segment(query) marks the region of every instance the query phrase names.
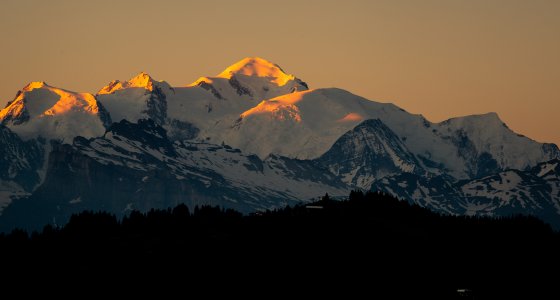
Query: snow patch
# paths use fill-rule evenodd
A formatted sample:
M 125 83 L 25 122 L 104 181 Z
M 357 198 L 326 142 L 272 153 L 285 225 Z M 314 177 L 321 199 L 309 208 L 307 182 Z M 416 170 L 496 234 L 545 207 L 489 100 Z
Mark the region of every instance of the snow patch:
M 81 203 L 82 201 L 81 196 L 77 196 L 79 197 L 73 199 L 68 202 L 70 204 L 74 204 Z

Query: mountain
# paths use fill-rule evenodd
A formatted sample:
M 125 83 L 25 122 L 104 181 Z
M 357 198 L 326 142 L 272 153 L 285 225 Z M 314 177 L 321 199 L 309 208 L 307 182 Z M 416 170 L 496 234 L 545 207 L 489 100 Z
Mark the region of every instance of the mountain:
M 452 119 L 439 123 L 430 122 L 420 115 L 413 115 L 392 104 L 371 101 L 339 89 L 331 88 L 298 92 L 263 101 L 256 106 L 244 112 L 232 125 L 230 130 L 213 133 L 228 144 L 263 157 L 273 153 L 304 159 L 318 158 L 329 150 L 338 138 L 364 120 L 379 119 L 398 136 L 406 147 L 418 160 L 421 167 L 435 174 L 447 174 L 459 179 L 474 178 L 510 168 L 523 169 L 533 166 L 537 163 L 560 157 L 560 152 L 556 145 L 539 143 L 512 131 L 493 113 Z
M 351 130 L 363 120 L 378 119 L 388 127 L 416 159 L 418 167 L 434 174 L 446 174 L 458 179 L 471 179 L 510 169 L 524 170 L 541 162 L 560 157 L 558 146 L 551 144 L 541 144 L 510 130 L 495 113 L 455 118 L 439 123 L 430 122 L 420 115 L 413 115 L 392 104 L 375 102 L 336 88 L 309 90 L 304 82 L 292 75 L 286 73 L 277 65 L 257 57 L 242 59 L 214 77 L 203 77 L 187 87 L 172 87 L 164 81 L 157 81 L 144 72 L 127 81 L 113 81 L 95 95 L 75 93 L 51 87 L 41 82 L 30 83 L 0 114 L 0 121 L 25 138 L 42 136 L 70 141 L 76 136 L 92 137 L 101 136 L 111 119 L 135 121 L 148 117 L 166 129 L 171 140 L 196 140 L 219 144 L 225 143 L 248 153 L 257 154 L 262 160 L 271 154 L 301 159 L 315 159 L 326 153 L 342 135 Z
M 283 155 L 305 159 L 317 158 L 328 150 L 341 135 L 350 130 L 362 121 L 370 118 L 368 111 L 378 112 L 374 114 L 379 116 L 382 112 L 391 111 L 392 115 L 400 117 L 410 114 L 405 113 L 392 104 L 386 104 L 369 101 L 343 90 L 332 88 L 311 90 L 284 95 L 271 99 L 262 101 L 256 106 L 242 113 L 228 131 L 223 133 L 226 143 L 249 152 L 255 153 L 261 157 L 265 157 L 271 153 L 277 153 Z
M 555 144 L 542 144 L 514 132 L 494 113 L 453 118 L 439 123 L 430 122 L 421 115 L 411 114 L 393 104 L 372 101 L 338 88 L 309 89 L 306 83 L 273 63 L 258 57 L 248 57 L 232 65 L 214 77 L 202 77 L 190 85 L 174 87 L 143 72 L 126 81 L 114 80 L 94 94 L 73 92 L 50 86 L 43 82 L 30 82 L 0 113 L 0 149 L 4 155 L 0 160 L 0 225 L 40 226 L 45 222 L 62 223 L 73 213 L 86 209 L 105 210 L 121 215 L 133 209 L 165 208 L 180 203 L 195 204 L 217 204 L 247 212 L 268 209 L 312 199 L 328 193 L 332 196 L 345 195 L 351 189 L 380 190 L 440 212 L 475 215 L 506 215 L 512 213 L 528 213 L 537 215 L 560 227 L 556 160 L 560 158 L 560 151 Z
M 5 108 L 0 111 L 0 123 L 8 127 L 22 137 L 27 139 L 41 136 L 45 138 L 70 141 L 76 136 L 95 137 L 103 134 L 106 126 L 110 125 L 111 121 L 109 114 L 93 95 L 88 93 L 77 93 L 50 86 L 43 82 L 32 82 L 19 91 L 13 101 L 9 102 Z
M 41 171 L 45 157 L 45 140 L 33 140 L 24 141 L 7 127 L 0 125 L 0 156 L 0 214 L 4 207 L 9 205 L 14 199 L 29 195 L 32 190 L 41 182 Z
M 385 177 L 373 183 L 370 188 L 370 190 L 383 192 L 404 200 L 414 203 L 432 210 L 448 214 L 455 214 L 460 215 L 466 212 L 465 207 L 464 198 L 454 178 L 446 175 L 428 176 L 422 176 L 410 173 L 401 173 Z M 478 211 L 484 215 L 490 214 Z
M 190 123 L 199 130 L 196 137 L 200 140 L 208 141 L 219 145 L 224 141 L 219 133 L 228 130 L 233 122 L 238 119 L 240 114 L 258 104 L 261 100 L 308 89 L 304 82 L 292 75 L 286 73 L 277 65 L 258 57 L 248 57 L 232 65 L 216 76 L 212 77 L 202 77 L 185 87 L 175 88 L 176 93 L 169 97 L 168 104 L 169 117 L 170 121 L 166 129 L 171 133 L 179 131 L 173 126 L 174 122 L 179 124 Z
M 108 85 L 102 88 L 96 95 L 99 100 L 109 112 L 114 122 L 118 122 L 124 119 L 134 121 L 145 118 L 150 118 L 162 125 L 166 119 L 167 109 L 166 95 L 173 91 L 169 84 L 163 81 L 156 81 L 146 73 L 142 72 L 128 81 L 122 82 L 118 80 L 111 81 Z
M 350 188 L 327 171 L 310 162 L 275 156 L 262 160 L 256 156 L 244 154 L 238 149 L 204 143 L 171 141 L 163 128 L 150 119 L 131 123 L 125 120 L 113 124 L 102 137 L 90 139 L 77 137 L 72 145 L 62 144 L 55 147 L 50 155 L 46 177 L 43 183 L 29 198 L 16 201 L 5 210 L 0 221 L 0 227 L 6 229 L 15 226 L 26 228 L 40 228 L 43 224 L 51 222 L 63 224 L 72 214 L 86 209 L 107 211 L 120 215 L 134 209 L 146 211 L 152 208 L 165 208 L 186 202 L 190 206 L 205 204 L 219 205 L 247 212 L 276 208 L 305 201 L 309 201 L 327 192 L 332 195 L 345 195 Z
M 184 87 L 171 87 L 165 82 L 155 80 L 144 72 L 125 82 L 113 81 L 99 91 L 96 96 L 107 109 L 115 122 L 125 119 L 133 122 L 145 118 L 150 118 L 166 128 L 171 139 L 180 140 L 198 138 L 202 140 L 208 140 L 218 144 L 223 141 L 216 139 L 213 132 L 223 130 L 244 111 L 254 106 L 261 100 L 297 91 L 306 90 L 307 86 L 304 82 L 292 75 L 286 73 L 277 65 L 258 57 L 251 57 L 242 60 L 227 68 L 215 77 L 202 77 L 193 83 Z
M 235 98 L 239 96 L 257 100 L 272 98 L 278 96 L 295 92 L 308 90 L 307 84 L 293 75 L 285 73 L 280 66 L 264 59 L 257 57 L 247 57 L 227 68 L 215 77 L 202 77 L 188 86 L 199 86 L 210 91 L 219 98 Z
M 560 151 L 555 144 L 546 143 L 542 144 L 514 132 L 500 119 L 495 112 L 482 115 L 474 115 L 446 120 L 438 124 L 437 130 L 441 138 L 452 140 L 457 147 L 459 155 L 465 161 L 466 173 L 472 178 L 480 177 L 491 174 L 501 170 L 512 169 L 524 170 L 539 163 L 556 158 L 560 158 Z
M 397 135 L 378 119 L 371 119 L 363 122 L 340 137 L 328 151 L 315 161 L 322 166 L 327 166 L 332 173 L 341 177 L 343 181 L 353 186 L 365 189 L 369 189 L 374 181 L 389 175 L 399 174 L 405 172 L 425 175 L 426 172 L 413 154 L 408 149 Z
M 458 215 L 475 215 L 504 216 L 518 214 L 529 214 L 537 216 L 560 229 L 560 161 L 556 159 L 548 162 L 541 163 L 530 169 L 523 171 L 511 169 L 477 179 L 455 182 L 450 178 L 441 177 L 427 178 L 416 174 L 404 173 L 386 177 L 374 183 L 371 189 L 386 192 L 397 197 L 435 210 Z

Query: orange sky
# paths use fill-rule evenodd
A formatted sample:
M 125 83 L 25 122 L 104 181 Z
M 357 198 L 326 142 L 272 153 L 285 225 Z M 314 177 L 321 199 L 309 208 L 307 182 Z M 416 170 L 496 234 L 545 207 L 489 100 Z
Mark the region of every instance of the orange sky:
M 185 85 L 204 75 L 215 75 L 231 64 L 247 56 L 260 56 L 279 64 L 284 70 L 301 78 L 312 87 L 339 87 L 373 100 L 395 103 L 410 112 L 422 114 L 434 122 L 455 116 L 494 111 L 514 130 L 540 141 L 560 143 L 558 114 L 560 109 L 560 0 L 489 0 L 331 1 L 325 0 L 237 1 L 98 1 L 23 1 L 3 1 L 0 13 L 0 101 L 2 108 L 27 82 L 43 80 L 51 85 L 82 92 L 95 92 L 114 79 L 127 79 L 143 70 L 159 80 L 166 80 L 173 85 Z

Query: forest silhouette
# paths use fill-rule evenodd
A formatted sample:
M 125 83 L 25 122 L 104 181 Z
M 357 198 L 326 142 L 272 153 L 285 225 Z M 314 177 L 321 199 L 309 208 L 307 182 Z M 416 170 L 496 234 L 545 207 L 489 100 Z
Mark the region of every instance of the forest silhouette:
M 178 274 L 195 286 L 195 282 L 233 285 L 250 284 L 251 288 L 278 289 L 280 284 L 283 290 L 305 288 L 323 292 L 368 293 L 372 295 L 412 296 L 451 299 L 455 297 L 483 299 L 497 297 L 545 294 L 554 289 L 555 276 L 546 276 L 547 270 L 556 273 L 559 265 L 560 235 L 549 226 L 531 215 L 494 218 L 442 215 L 384 194 L 353 191 L 345 201 L 331 200 L 327 194 L 317 202 L 247 215 L 232 210 L 208 206 L 189 208 L 183 204 L 165 210 L 133 211 L 121 220 L 109 213 L 86 211 L 71 217 L 68 223 L 60 228 L 46 225 L 42 231 L 30 233 L 17 229 L 7 234 L 0 234 L 0 254 L 4 261 L 2 268 L 5 274 L 25 273 L 40 278 L 49 274 L 103 274 L 107 276 Z

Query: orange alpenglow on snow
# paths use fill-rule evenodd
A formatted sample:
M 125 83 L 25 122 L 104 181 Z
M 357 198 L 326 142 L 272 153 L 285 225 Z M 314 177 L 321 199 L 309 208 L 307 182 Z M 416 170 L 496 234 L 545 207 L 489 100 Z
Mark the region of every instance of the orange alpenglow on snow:
M 25 139 L 30 138 L 42 137 L 64 141 L 70 141 L 78 135 L 87 138 L 102 135 L 105 131 L 105 125 L 110 122 L 110 117 L 103 109 L 93 94 L 87 93 L 78 93 L 50 86 L 43 82 L 31 82 L 23 88 L 9 105 L 0 111 L 0 122 Z
M 303 99 L 304 95 L 305 95 L 315 90 L 308 90 L 300 92 L 288 94 L 271 99 L 262 101 L 255 107 L 242 113 L 240 117 L 245 118 L 254 115 L 269 113 L 271 113 L 271 116 L 275 119 L 282 120 L 286 120 L 290 119 L 297 122 L 301 122 L 301 115 L 298 107 L 295 105 Z
M 38 89 L 49 86 L 43 81 L 34 81 L 36 82 L 31 82 L 24 87 L 18 94 L 14 100 L 9 103 L 6 107 L 0 110 L 0 120 L 3 121 L 11 115 L 18 116 L 25 112 L 25 106 L 22 100 L 25 92 L 29 92 L 35 89 Z
M 23 91 L 31 91 L 34 89 L 36 89 L 41 88 L 47 86 L 48 88 L 48 84 L 45 83 L 47 82 L 41 81 L 33 81 L 35 82 L 31 82 L 23 88 Z
M 92 94 L 86 93 L 82 93 L 72 94 L 60 89 L 53 89 L 51 90 L 60 96 L 60 100 L 51 108 L 44 112 L 44 115 L 56 115 L 65 113 L 71 111 L 83 111 L 87 113 L 93 114 L 97 114 L 99 110 L 96 99 Z
M 23 112 L 25 106 L 24 99 L 27 93 L 33 92 L 33 90 L 42 89 L 57 95 L 58 99 L 54 100 L 54 105 L 49 105 L 47 99 L 34 99 L 34 101 L 43 100 L 48 105 L 44 111 L 37 111 L 38 115 L 51 116 L 65 113 L 71 111 L 83 111 L 94 115 L 98 113 L 99 109 L 94 95 L 87 93 L 76 93 L 67 91 L 63 89 L 52 87 L 42 81 L 35 81 L 37 82 L 32 82 L 25 86 L 15 99 L 5 108 L 0 111 L 0 119 L 4 119 L 8 114 L 17 115 Z
M 144 72 L 140 72 L 140 73 L 131 79 L 125 82 L 122 82 L 118 80 L 111 81 L 108 85 L 101 89 L 97 94 L 110 94 L 118 90 L 129 88 L 137 87 L 139 88 L 143 88 L 149 91 L 153 91 L 154 85 L 154 81 L 152 77 L 148 74 Z
M 356 122 L 364 120 L 364 117 L 361 115 L 357 113 L 348 113 L 347 115 L 336 121 L 341 123 L 344 122 Z
M 263 101 L 255 107 L 241 114 L 240 118 L 246 118 L 255 115 L 268 114 L 272 119 L 285 121 L 289 120 L 293 120 L 298 123 L 302 121 L 301 115 L 298 107 L 292 104 L 286 104 L 273 101 Z
M 248 57 L 230 66 L 217 76 L 218 77 L 230 79 L 235 74 L 240 74 L 253 77 L 264 77 L 270 79 L 270 81 L 275 83 L 279 86 L 283 86 L 288 82 L 296 78 L 292 75 L 286 74 L 279 66 L 259 57 Z
M 301 101 L 305 95 L 314 91 L 314 89 L 303 91 L 300 92 L 283 95 L 269 100 L 267 102 L 271 103 L 288 104 L 295 104 Z
M 283 86 L 292 80 L 296 79 L 294 75 L 286 74 L 278 65 L 259 57 L 247 57 L 232 65 L 227 68 L 215 77 L 216 78 L 230 79 L 235 75 L 242 75 L 252 77 L 256 77 L 265 78 L 279 86 Z M 187 86 L 196 86 L 201 82 L 212 83 L 212 79 L 207 77 L 201 77 L 193 83 Z

